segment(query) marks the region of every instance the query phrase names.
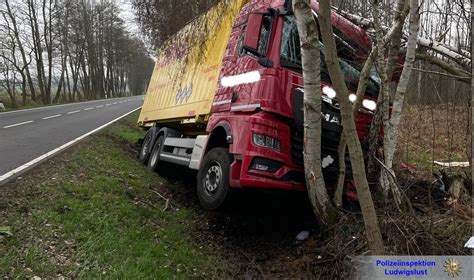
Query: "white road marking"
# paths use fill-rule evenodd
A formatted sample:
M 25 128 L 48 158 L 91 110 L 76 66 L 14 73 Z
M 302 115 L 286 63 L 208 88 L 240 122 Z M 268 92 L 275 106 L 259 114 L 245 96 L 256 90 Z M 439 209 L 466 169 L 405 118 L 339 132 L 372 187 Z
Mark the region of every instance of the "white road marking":
M 77 111 L 73 111 L 66 113 L 68 114 L 72 114 L 80 112 L 80 110 L 75 110 Z
M 112 104 L 108 103 L 110 104 L 105 104 L 105 106 L 110 106 Z
M 19 123 L 6 126 L 2 127 L 5 128 L 9 128 L 18 126 L 34 122 L 32 121 L 28 121 L 20 123 Z
M 60 107 L 70 106 L 80 104 L 84 104 L 89 103 L 103 101 L 101 100 L 91 100 L 93 101 L 88 101 L 78 102 L 66 104 L 49 106 L 40 107 L 27 109 L 4 112 L 0 113 L 0 115 L 7 114 L 17 113 L 27 111 L 37 110 L 53 108 Z M 140 96 L 137 96 L 137 98 L 140 98 Z M 143 101 L 143 97 L 141 97 L 142 99 Z
M 96 106 L 96 108 L 101 108 L 105 106 L 103 105 L 99 105 L 101 106 Z
M 85 138 L 108 126 L 129 115 L 133 113 L 141 108 L 141 106 L 109 122 L 83 135 L 78 137 L 71 141 L 55 149 L 54 149 L 47 153 L 42 155 L 19 167 L 0 176 L 0 185 L 6 182 L 7 179 L 15 175 L 18 175 L 24 172 L 33 167 L 37 164 L 53 156 L 61 151 L 66 149 Z
M 41 118 L 44 120 L 46 120 L 58 117 L 63 116 L 60 114 L 56 115 L 55 115 L 47 117 Z
M 118 104 L 116 103 L 118 102 L 115 102 L 111 104 L 115 105 Z
M 86 111 L 94 109 L 95 108 L 92 107 L 84 109 L 84 111 Z

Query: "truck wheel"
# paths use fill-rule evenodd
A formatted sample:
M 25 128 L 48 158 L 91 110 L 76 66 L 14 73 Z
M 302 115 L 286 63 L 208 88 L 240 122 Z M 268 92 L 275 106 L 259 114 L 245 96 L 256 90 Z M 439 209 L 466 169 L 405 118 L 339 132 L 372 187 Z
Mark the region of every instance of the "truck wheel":
M 152 128 L 147 131 L 140 149 L 139 156 L 139 160 L 142 164 L 146 164 L 150 154 L 153 147 L 153 141 L 155 140 L 156 128 Z
M 153 171 L 157 171 L 160 164 L 161 164 L 160 159 L 160 154 L 163 148 L 164 140 L 164 136 L 160 134 L 156 140 L 153 146 L 153 148 L 150 154 L 147 166 L 149 170 Z
M 205 209 L 214 210 L 222 206 L 229 192 L 229 187 L 230 165 L 232 161 L 229 151 L 225 148 L 214 148 L 207 153 L 203 159 L 202 168 L 199 170 L 197 178 L 197 193 L 201 204 Z

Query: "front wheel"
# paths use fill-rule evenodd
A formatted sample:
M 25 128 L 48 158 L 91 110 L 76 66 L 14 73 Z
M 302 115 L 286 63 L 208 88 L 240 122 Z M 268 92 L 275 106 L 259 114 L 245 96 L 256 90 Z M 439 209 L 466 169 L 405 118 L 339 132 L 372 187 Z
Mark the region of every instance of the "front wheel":
M 202 167 L 199 171 L 197 177 L 197 193 L 201 204 L 205 209 L 214 210 L 222 206 L 228 196 L 229 192 L 230 165 L 232 161 L 232 158 L 227 148 L 214 148 L 206 154 L 203 160 Z

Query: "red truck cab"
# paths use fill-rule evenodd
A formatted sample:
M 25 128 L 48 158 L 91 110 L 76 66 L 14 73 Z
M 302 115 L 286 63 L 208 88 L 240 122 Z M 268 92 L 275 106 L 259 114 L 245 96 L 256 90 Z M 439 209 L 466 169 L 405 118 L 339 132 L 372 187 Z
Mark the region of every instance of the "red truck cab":
M 139 156 L 154 171 L 160 161 L 166 161 L 198 170 L 197 181 L 197 192 L 203 208 L 215 209 L 221 206 L 232 188 L 252 188 L 306 191 L 303 161 L 303 91 L 300 44 L 295 18 L 287 1 L 253 0 L 243 6 L 233 25 L 224 54 L 209 119 L 204 123 L 192 124 L 164 122 L 159 130 L 153 127 L 146 136 Z M 324 63 L 324 48 L 322 44 L 321 80 L 323 96 L 322 109 L 322 153 L 323 171 L 328 186 L 335 182 L 338 172 L 338 155 L 337 150 L 342 131 L 338 100 L 344 97 L 354 101 L 360 71 L 372 46 L 366 31 L 334 12 L 331 17 L 341 65 L 350 92 L 349 96 L 340 96 L 331 86 L 331 81 Z M 361 142 L 365 143 L 376 106 L 379 78 L 374 70 L 368 82 L 363 104 L 356 118 L 356 125 Z M 318 4 L 313 0 L 312 7 L 317 22 Z M 195 132 L 199 125 L 203 125 L 201 131 Z M 348 173 L 350 177 L 350 163 L 347 161 Z M 190 86 L 189 95 L 193 94 Z
M 219 83 L 207 129 L 212 138 L 225 134 L 229 151 L 233 158 L 230 168 L 229 187 L 240 188 L 257 188 L 305 191 L 305 179 L 303 167 L 303 82 L 299 39 L 294 15 L 287 8 L 284 1 L 254 1 L 246 5 L 234 26 L 225 55 Z M 325 174 L 337 174 L 337 149 L 341 133 L 341 121 L 337 101 L 337 95 L 331 86 L 329 75 L 323 62 L 321 72 L 323 92 L 322 157 Z M 341 49 L 340 53 L 351 59 L 350 63 L 360 67 L 371 47 L 370 39 L 363 29 L 356 26 L 349 21 L 333 13 L 332 19 Z M 362 141 L 366 138 L 375 107 L 378 90 L 374 89 L 367 93 L 365 104 L 367 108 L 362 109 L 356 119 L 359 136 Z M 357 77 L 352 82 L 348 79 L 348 85 L 354 95 Z M 313 10 L 318 11 L 318 4 L 313 1 Z

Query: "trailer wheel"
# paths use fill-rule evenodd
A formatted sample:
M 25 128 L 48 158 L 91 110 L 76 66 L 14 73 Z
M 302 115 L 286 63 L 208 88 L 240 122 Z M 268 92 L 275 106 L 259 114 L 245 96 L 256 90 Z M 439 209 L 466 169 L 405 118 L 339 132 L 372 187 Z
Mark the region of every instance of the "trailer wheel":
M 160 158 L 160 154 L 163 148 L 164 140 L 164 136 L 160 135 L 156 140 L 153 146 L 153 148 L 150 154 L 149 159 L 147 165 L 148 169 L 152 171 L 157 171 L 159 166 L 161 165 Z
M 139 160 L 142 164 L 146 164 L 147 161 L 150 155 L 151 151 L 153 147 L 153 141 L 155 140 L 156 128 L 152 128 L 147 131 L 147 132 L 144 138 L 140 149 L 139 156 Z
M 197 193 L 201 204 L 205 209 L 214 210 L 222 206 L 222 205 L 228 196 L 229 192 L 229 186 L 230 166 L 232 159 L 230 154 L 227 148 L 214 148 L 207 153 L 203 159 L 202 168 L 199 170 L 197 178 Z

